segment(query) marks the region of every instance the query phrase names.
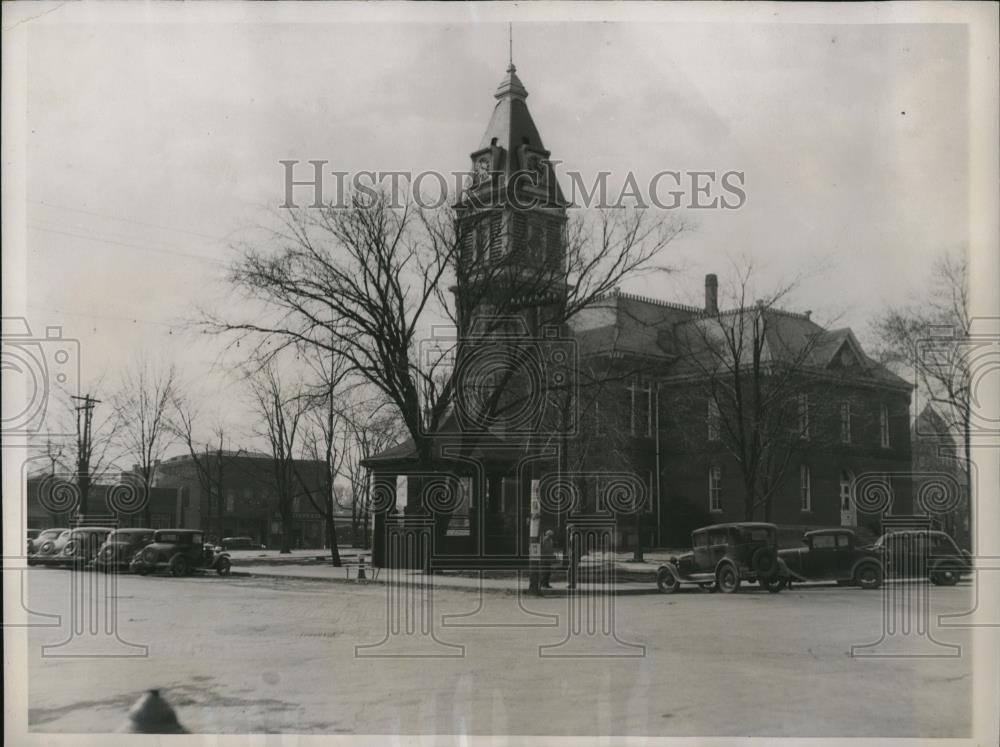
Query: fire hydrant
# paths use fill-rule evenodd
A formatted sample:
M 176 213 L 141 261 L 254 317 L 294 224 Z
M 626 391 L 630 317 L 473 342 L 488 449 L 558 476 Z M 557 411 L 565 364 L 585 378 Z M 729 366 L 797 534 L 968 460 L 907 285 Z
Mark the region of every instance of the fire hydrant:
M 155 734 L 188 733 L 186 729 L 180 724 L 172 707 L 160 695 L 158 690 L 152 689 L 139 698 L 128 712 L 128 721 L 119 732 L 126 733 L 146 733 Z

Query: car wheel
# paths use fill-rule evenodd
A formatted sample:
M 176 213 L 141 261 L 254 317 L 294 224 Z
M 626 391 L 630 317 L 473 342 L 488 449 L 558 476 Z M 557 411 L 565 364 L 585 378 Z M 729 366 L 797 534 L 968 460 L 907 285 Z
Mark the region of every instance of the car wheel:
M 786 579 L 778 576 L 776 576 L 769 579 L 759 579 L 759 585 L 770 593 L 779 593 L 784 589 L 787 583 Z
M 741 585 L 741 580 L 735 568 L 731 564 L 727 563 L 717 571 L 716 582 L 719 589 L 724 593 L 734 593 L 738 591 Z
M 181 577 L 187 575 L 189 569 L 187 560 L 181 555 L 176 555 L 169 561 L 169 567 L 171 575 L 175 577 Z
M 883 575 L 881 567 L 877 565 L 869 563 L 864 565 L 857 569 L 854 578 L 854 583 L 863 589 L 876 589 L 881 586 L 883 579 Z
M 228 558 L 221 558 L 218 562 L 216 568 L 218 575 L 223 576 L 229 575 L 231 568 L 231 563 Z
M 929 577 L 933 584 L 941 586 L 953 586 L 957 584 L 961 574 L 954 568 L 944 565 L 931 570 Z
M 671 594 L 677 591 L 680 587 L 680 583 L 670 571 L 664 568 L 659 570 L 657 577 L 657 587 L 660 592 L 666 594 Z
M 773 548 L 764 546 L 757 549 L 754 553 L 751 559 L 751 567 L 759 578 L 768 579 L 776 575 L 779 571 L 778 558 L 776 551 Z

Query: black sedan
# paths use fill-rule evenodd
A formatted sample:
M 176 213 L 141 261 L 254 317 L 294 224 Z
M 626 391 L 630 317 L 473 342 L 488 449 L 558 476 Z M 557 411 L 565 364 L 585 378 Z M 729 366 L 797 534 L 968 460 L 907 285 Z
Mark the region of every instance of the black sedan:
M 865 589 L 874 589 L 881 586 L 884 576 L 884 568 L 881 555 L 875 550 L 858 545 L 853 531 L 841 527 L 807 532 L 803 537 L 804 547 L 780 550 L 779 555 L 787 567 L 790 581 L 829 581 L 841 584 L 855 584 Z

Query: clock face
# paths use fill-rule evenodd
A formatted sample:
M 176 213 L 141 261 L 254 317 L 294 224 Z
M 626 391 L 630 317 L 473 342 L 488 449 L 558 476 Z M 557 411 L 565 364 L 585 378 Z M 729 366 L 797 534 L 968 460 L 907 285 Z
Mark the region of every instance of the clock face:
M 480 183 L 488 177 L 490 170 L 490 159 L 487 157 L 480 157 L 475 164 L 475 176 L 474 178 L 476 183 Z

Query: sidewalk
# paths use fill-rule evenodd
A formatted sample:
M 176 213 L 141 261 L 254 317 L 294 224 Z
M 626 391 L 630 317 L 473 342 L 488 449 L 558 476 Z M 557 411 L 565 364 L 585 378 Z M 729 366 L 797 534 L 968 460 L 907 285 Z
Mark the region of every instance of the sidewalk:
M 504 575 L 492 574 L 481 578 L 473 574 L 440 573 L 428 574 L 418 570 L 398 570 L 374 569 L 366 564 L 367 581 L 357 582 L 358 565 L 352 563 L 339 568 L 329 565 L 329 557 L 324 564 L 258 563 L 249 558 L 233 565 L 232 575 L 237 576 L 290 579 L 343 584 L 385 584 L 391 582 L 397 585 L 422 586 L 430 582 L 434 587 L 455 590 L 503 594 L 514 594 L 520 591 L 527 592 L 528 580 L 526 572 L 520 578 L 513 572 Z M 616 582 L 612 584 L 599 584 L 581 580 L 577 587 L 580 593 L 626 595 L 658 593 L 655 581 L 656 564 L 620 564 L 634 567 L 621 570 L 616 563 Z M 546 591 L 546 596 L 565 596 L 567 592 L 564 572 L 556 572 L 553 581 L 555 588 Z M 597 564 L 581 564 L 581 574 L 584 575 Z

